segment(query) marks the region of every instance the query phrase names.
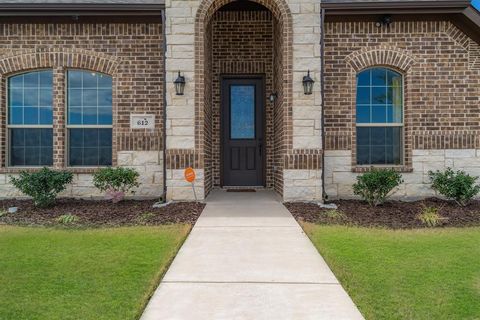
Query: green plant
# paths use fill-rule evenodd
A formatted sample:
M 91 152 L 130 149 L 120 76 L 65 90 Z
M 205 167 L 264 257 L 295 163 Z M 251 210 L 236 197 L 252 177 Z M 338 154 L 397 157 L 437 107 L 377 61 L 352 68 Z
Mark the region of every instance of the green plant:
M 366 201 L 372 206 L 376 206 L 385 202 L 392 190 L 400 185 L 403 181 L 401 174 L 392 169 L 378 169 L 372 168 L 371 171 L 357 177 L 357 181 L 353 186 L 354 194 L 359 196 Z
M 140 215 L 135 219 L 137 223 L 141 224 L 145 224 L 149 222 L 156 214 L 152 212 L 145 212 Z
M 480 192 L 480 186 L 476 184 L 478 177 L 473 177 L 460 170 L 455 172 L 450 168 L 448 168 L 444 171 L 429 171 L 428 173 L 433 189 L 448 199 L 453 200 L 460 206 L 466 206 L 471 200 L 474 197 Z
M 438 213 L 439 209 L 434 207 L 425 207 L 420 214 L 417 215 L 417 219 L 421 221 L 425 226 L 430 227 L 434 227 L 440 224 L 442 220 L 446 220 Z
M 327 217 L 333 219 L 337 220 L 341 220 L 345 218 L 345 214 L 342 212 L 338 210 L 332 209 L 329 210 L 321 212 Z
M 66 225 L 75 223 L 79 221 L 79 218 L 75 215 L 69 214 L 65 214 L 58 217 L 57 220 L 58 223 Z
M 55 171 L 48 168 L 43 168 L 36 172 L 27 172 L 25 171 L 21 172 L 18 178 L 10 177 L 13 185 L 23 193 L 33 198 L 34 205 L 40 207 L 47 207 L 53 205 L 58 194 L 66 189 L 66 185 L 70 183 L 73 179 L 73 175 L 71 172 L 63 171 Z
M 138 180 L 139 174 L 135 169 L 130 168 L 126 168 L 120 167 L 114 168 L 108 167 L 110 168 L 103 168 L 99 170 L 95 173 L 93 178 L 94 186 L 103 192 L 106 192 L 106 198 L 111 200 L 115 203 L 121 201 L 124 197 L 125 193 L 129 192 L 133 192 L 132 189 L 139 186 Z
M 0 217 L 4 216 L 8 214 L 8 211 L 4 209 L 0 209 Z

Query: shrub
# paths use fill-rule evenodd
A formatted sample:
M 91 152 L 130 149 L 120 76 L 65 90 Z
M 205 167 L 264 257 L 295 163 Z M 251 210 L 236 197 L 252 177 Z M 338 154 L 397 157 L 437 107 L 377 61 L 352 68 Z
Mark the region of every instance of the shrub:
M 400 185 L 403 181 L 401 174 L 392 169 L 372 169 L 371 171 L 357 177 L 357 181 L 353 186 L 354 194 L 360 196 L 363 200 L 367 202 L 372 206 L 376 206 L 385 202 L 392 190 Z
M 55 171 L 48 168 L 43 168 L 39 171 L 35 172 L 27 172 L 25 171 L 21 172 L 18 178 L 10 177 L 13 185 L 24 194 L 33 198 L 34 205 L 40 207 L 47 207 L 53 205 L 58 194 L 66 189 L 67 184 L 71 183 L 73 176 L 72 172 L 62 171 Z
M 448 168 L 442 172 L 437 170 L 436 172 L 430 171 L 428 173 L 433 189 L 448 199 L 453 200 L 460 206 L 466 206 L 471 200 L 474 197 L 480 192 L 480 186 L 476 184 L 478 177 L 473 177 L 460 170 L 455 172 L 450 168 Z
M 417 219 L 421 221 L 425 226 L 430 227 L 434 227 L 440 224 L 445 218 L 444 218 L 438 213 L 439 209 L 434 207 L 425 207 L 422 212 L 418 215 L 417 214 Z
M 106 193 L 106 199 L 113 200 L 111 201 L 115 203 L 121 201 L 124 197 L 126 193 L 131 191 L 135 187 L 139 186 L 138 180 L 139 174 L 135 169 L 128 168 L 118 167 L 116 168 L 103 168 L 97 171 L 94 175 L 93 179 L 95 187 L 101 191 Z
M 325 217 L 336 220 L 342 220 L 346 218 L 345 214 L 341 211 L 333 209 L 331 209 L 329 210 L 321 212 L 325 215 Z
M 79 219 L 76 215 L 69 214 L 66 214 L 62 215 L 57 218 L 57 222 L 61 224 L 65 224 L 66 225 L 75 223 L 80 220 Z

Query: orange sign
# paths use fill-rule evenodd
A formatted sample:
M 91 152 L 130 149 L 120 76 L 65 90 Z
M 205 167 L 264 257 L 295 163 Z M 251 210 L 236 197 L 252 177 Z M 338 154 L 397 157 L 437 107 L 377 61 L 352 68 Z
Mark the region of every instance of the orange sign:
M 184 174 L 185 180 L 188 182 L 193 183 L 196 177 L 196 176 L 195 172 L 193 168 L 190 167 L 185 169 Z

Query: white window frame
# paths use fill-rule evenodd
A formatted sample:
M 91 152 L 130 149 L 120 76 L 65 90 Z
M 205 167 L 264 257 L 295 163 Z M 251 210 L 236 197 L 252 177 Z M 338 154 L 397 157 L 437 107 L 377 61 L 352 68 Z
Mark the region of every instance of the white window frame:
M 104 73 L 86 69 L 70 68 L 65 71 L 65 128 L 66 132 L 65 147 L 65 159 L 66 167 L 74 169 L 86 169 L 110 167 L 111 166 L 74 166 L 70 165 L 70 129 L 112 129 L 112 165 L 113 163 L 113 76 Z M 70 125 L 68 117 L 69 115 L 69 103 L 68 72 L 71 71 L 80 71 L 93 73 L 98 74 L 102 74 L 111 78 L 112 80 L 112 107 L 112 125 Z M 96 89 L 98 90 L 98 85 Z
M 378 69 L 386 69 L 394 72 L 401 75 L 401 82 L 402 104 L 402 123 L 357 123 L 357 112 L 358 102 L 357 104 L 358 91 L 359 85 L 357 80 L 355 83 L 355 134 L 356 140 L 355 138 L 356 157 L 355 162 L 357 167 L 362 168 L 378 167 L 379 168 L 404 167 L 405 161 L 405 131 L 404 127 L 405 121 L 405 75 L 401 72 L 393 68 L 386 66 L 373 66 L 357 72 L 356 77 L 361 73 L 369 70 Z M 398 164 L 368 164 L 362 165 L 358 164 L 358 146 L 357 127 L 365 127 L 369 128 L 378 127 L 400 127 L 401 129 L 400 147 L 401 151 L 401 163 L 397 165 Z M 372 86 L 370 84 L 370 90 L 372 90 Z M 359 87 L 365 87 L 364 85 Z M 370 91 L 370 96 L 372 93 Z
M 11 140 L 10 129 L 52 129 L 53 132 L 53 119 L 51 125 L 15 125 L 9 124 L 9 113 L 10 109 L 9 100 L 9 95 L 10 91 L 9 82 L 10 78 L 17 76 L 36 72 L 47 71 L 52 71 L 52 114 L 54 119 L 54 107 L 53 103 L 54 99 L 54 85 L 53 68 L 39 68 L 35 69 L 26 71 L 20 71 L 9 75 L 5 80 L 5 104 L 6 112 L 5 125 L 6 123 L 5 132 L 6 143 L 5 154 L 5 163 L 7 168 L 15 168 L 26 169 L 31 168 L 33 169 L 45 167 L 45 165 L 28 166 L 24 165 L 23 166 L 15 165 L 11 165 Z M 54 165 L 53 161 L 54 161 L 55 144 L 52 140 L 52 165 L 47 167 L 52 168 Z

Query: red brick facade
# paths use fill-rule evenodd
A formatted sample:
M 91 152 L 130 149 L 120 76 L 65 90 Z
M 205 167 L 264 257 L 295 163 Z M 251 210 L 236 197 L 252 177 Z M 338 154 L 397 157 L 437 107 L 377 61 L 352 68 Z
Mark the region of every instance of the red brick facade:
M 163 74 L 162 63 L 163 57 L 161 23 L 143 24 L 125 23 L 67 24 L 39 24 L 0 24 L 0 75 L 1 79 L 0 98 L 3 106 L 5 106 L 6 88 L 6 80 L 9 75 L 42 68 L 52 68 L 54 73 L 53 95 L 54 103 L 54 167 L 65 167 L 65 114 L 66 110 L 65 93 L 65 73 L 69 68 L 90 70 L 111 75 L 113 79 L 113 163 L 116 164 L 116 152 L 124 150 L 146 151 L 151 150 L 159 150 L 163 149 L 161 136 L 163 111 Z M 130 113 L 147 113 L 156 115 L 155 130 L 130 130 Z M 5 118 L 6 108 L 0 108 L 0 170 L 16 171 L 5 168 L 6 140 Z
M 404 170 L 411 170 L 412 149 L 456 149 L 479 148 L 480 126 L 480 70 L 477 57 L 479 46 L 448 21 L 433 21 L 415 22 L 395 22 L 389 27 L 378 28 L 374 22 L 332 22 L 326 24 L 325 35 L 325 118 L 326 150 L 352 150 L 353 165 L 355 166 L 355 121 L 356 77 L 357 72 L 366 68 L 377 66 L 390 67 L 404 74 L 404 145 L 405 151 Z

